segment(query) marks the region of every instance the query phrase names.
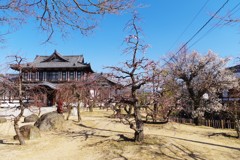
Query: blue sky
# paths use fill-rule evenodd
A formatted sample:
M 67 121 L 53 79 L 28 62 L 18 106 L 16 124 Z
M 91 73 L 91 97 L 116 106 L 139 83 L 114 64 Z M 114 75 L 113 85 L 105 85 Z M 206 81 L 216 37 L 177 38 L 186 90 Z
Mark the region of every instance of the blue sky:
M 85 36 L 76 31 L 71 31 L 67 38 L 63 39 L 59 33 L 55 34 L 51 43 L 41 44 L 45 39 L 47 35 L 42 33 L 38 28 L 36 23 L 30 22 L 23 25 L 16 31 L 6 36 L 6 41 L 0 49 L 0 55 L 1 64 L 6 63 L 6 56 L 15 54 L 19 54 L 26 58 L 28 62 L 32 62 L 36 55 L 49 55 L 53 53 L 55 49 L 63 55 L 72 55 L 83 54 L 86 62 L 90 62 L 94 71 L 99 72 L 106 72 L 103 68 L 105 66 L 117 65 L 128 58 L 121 53 L 124 48 L 122 44 L 124 39 L 129 33 L 125 32 L 123 29 L 127 21 L 131 18 L 131 14 L 124 14 L 120 15 L 107 15 L 99 20 L 99 24 L 92 34 Z M 148 49 L 147 56 L 152 59 L 158 60 L 169 52 L 175 53 L 180 47 L 183 44 L 201 28 L 226 0 L 211 1 L 203 0 L 138 0 L 137 2 L 145 5 L 145 7 L 137 9 L 142 20 L 140 24 L 143 30 L 144 34 L 143 38 L 146 44 L 150 44 L 151 48 Z M 189 46 L 203 35 L 205 35 L 201 40 L 190 48 L 190 50 L 196 50 L 205 55 L 209 49 L 213 51 L 222 57 L 230 57 L 235 58 L 240 55 L 240 24 L 231 25 L 217 26 L 212 32 L 206 33 L 209 29 L 217 24 L 220 19 L 214 18 L 193 41 L 190 42 Z M 234 7 L 239 3 L 239 0 L 230 0 L 218 16 L 225 16 Z M 190 23 L 194 17 L 207 1 L 206 5 L 189 27 L 187 31 L 179 39 L 179 37 Z M 240 5 L 234 16 L 240 18 Z M 232 61 L 229 65 L 236 64 L 236 61 Z

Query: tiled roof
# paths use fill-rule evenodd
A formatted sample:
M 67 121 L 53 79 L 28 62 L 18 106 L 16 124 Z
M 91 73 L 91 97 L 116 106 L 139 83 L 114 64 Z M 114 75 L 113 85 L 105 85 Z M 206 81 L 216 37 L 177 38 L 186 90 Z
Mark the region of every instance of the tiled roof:
M 240 65 L 234 65 L 236 66 L 228 67 L 228 70 L 229 68 L 232 72 L 237 73 L 235 72 L 240 72 Z
M 101 85 L 110 86 L 108 85 L 113 86 L 120 86 L 120 84 L 116 82 L 115 83 L 112 79 L 108 79 L 110 78 L 106 76 L 102 73 L 92 73 L 88 75 L 88 82 L 90 83 L 94 82 L 101 83 Z
M 23 64 L 22 67 L 25 68 L 85 68 L 90 67 L 90 64 L 88 63 L 84 63 L 84 60 L 83 55 L 75 55 L 63 56 L 59 53 L 56 50 L 52 55 L 48 56 L 36 56 L 36 57 L 32 63 Z
M 53 89 L 58 89 L 59 85 L 58 87 L 58 84 L 56 84 L 48 82 L 44 82 L 37 84 L 40 85 L 47 86 Z

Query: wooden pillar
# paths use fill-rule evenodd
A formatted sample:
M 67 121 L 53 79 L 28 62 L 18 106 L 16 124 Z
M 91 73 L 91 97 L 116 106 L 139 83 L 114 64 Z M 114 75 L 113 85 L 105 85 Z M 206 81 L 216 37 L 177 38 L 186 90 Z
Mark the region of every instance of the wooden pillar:
M 62 72 L 60 70 L 58 73 L 58 81 L 62 81 Z
M 67 81 L 69 81 L 69 71 L 65 72 L 67 73 Z
M 39 72 L 36 72 L 35 79 L 37 81 L 39 81 Z
M 74 80 L 77 80 L 77 71 L 74 71 Z
M 30 73 L 32 72 L 27 72 L 27 78 L 28 76 L 27 80 L 30 81 Z
M 45 81 L 45 72 L 42 72 L 42 78 L 43 76 L 42 81 Z

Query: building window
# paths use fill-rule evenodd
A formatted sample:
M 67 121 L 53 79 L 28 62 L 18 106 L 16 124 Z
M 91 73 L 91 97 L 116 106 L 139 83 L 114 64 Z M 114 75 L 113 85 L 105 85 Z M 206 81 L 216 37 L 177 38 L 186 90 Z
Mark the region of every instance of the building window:
M 51 81 L 52 80 L 51 73 L 52 72 L 47 72 L 47 78 L 46 76 L 47 81 Z
M 69 76 L 70 80 L 74 80 L 74 72 L 72 70 L 69 74 Z
M 29 73 L 25 72 L 23 74 L 23 80 L 26 81 L 28 80 L 28 74 Z
M 57 81 L 58 79 L 58 72 L 47 72 L 47 80 L 50 81 Z
M 39 72 L 39 81 L 43 81 L 43 72 Z
M 58 73 L 58 80 L 61 81 L 62 81 L 62 72 L 60 70 Z
M 80 80 L 81 76 L 82 72 L 81 74 L 81 71 L 78 71 L 77 74 L 77 80 Z
M 58 72 L 52 72 L 52 80 L 54 81 L 58 81 Z
M 33 73 L 32 71 L 31 76 L 31 80 L 34 81 L 36 80 L 36 73 Z
M 66 81 L 66 72 L 62 72 L 62 80 L 65 81 Z

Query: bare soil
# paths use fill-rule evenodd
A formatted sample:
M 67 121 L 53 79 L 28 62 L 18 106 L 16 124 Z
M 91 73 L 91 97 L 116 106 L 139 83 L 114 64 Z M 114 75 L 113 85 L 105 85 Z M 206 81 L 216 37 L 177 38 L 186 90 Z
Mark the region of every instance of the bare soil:
M 101 110 L 96 110 L 92 113 L 84 111 L 82 115 L 83 120 L 82 123 L 76 123 L 77 117 L 75 116 L 70 117 L 70 120 L 66 123 L 66 127 L 62 131 L 46 132 L 41 132 L 41 138 L 27 141 L 25 146 L 18 145 L 18 141 L 13 140 L 14 133 L 13 124 L 9 119 L 7 123 L 0 124 L 0 160 L 30 160 L 28 159 L 37 160 L 108 160 L 170 160 L 170 159 L 185 160 L 240 160 L 240 140 L 236 138 L 236 134 L 234 130 L 224 130 L 201 126 L 184 125 L 171 122 L 165 125 L 159 124 L 145 124 L 145 140 L 141 143 L 132 142 L 133 132 L 129 127 L 120 123 L 118 119 L 107 118 L 113 113 L 111 111 Z M 30 124 L 28 123 L 21 123 L 21 125 Z

